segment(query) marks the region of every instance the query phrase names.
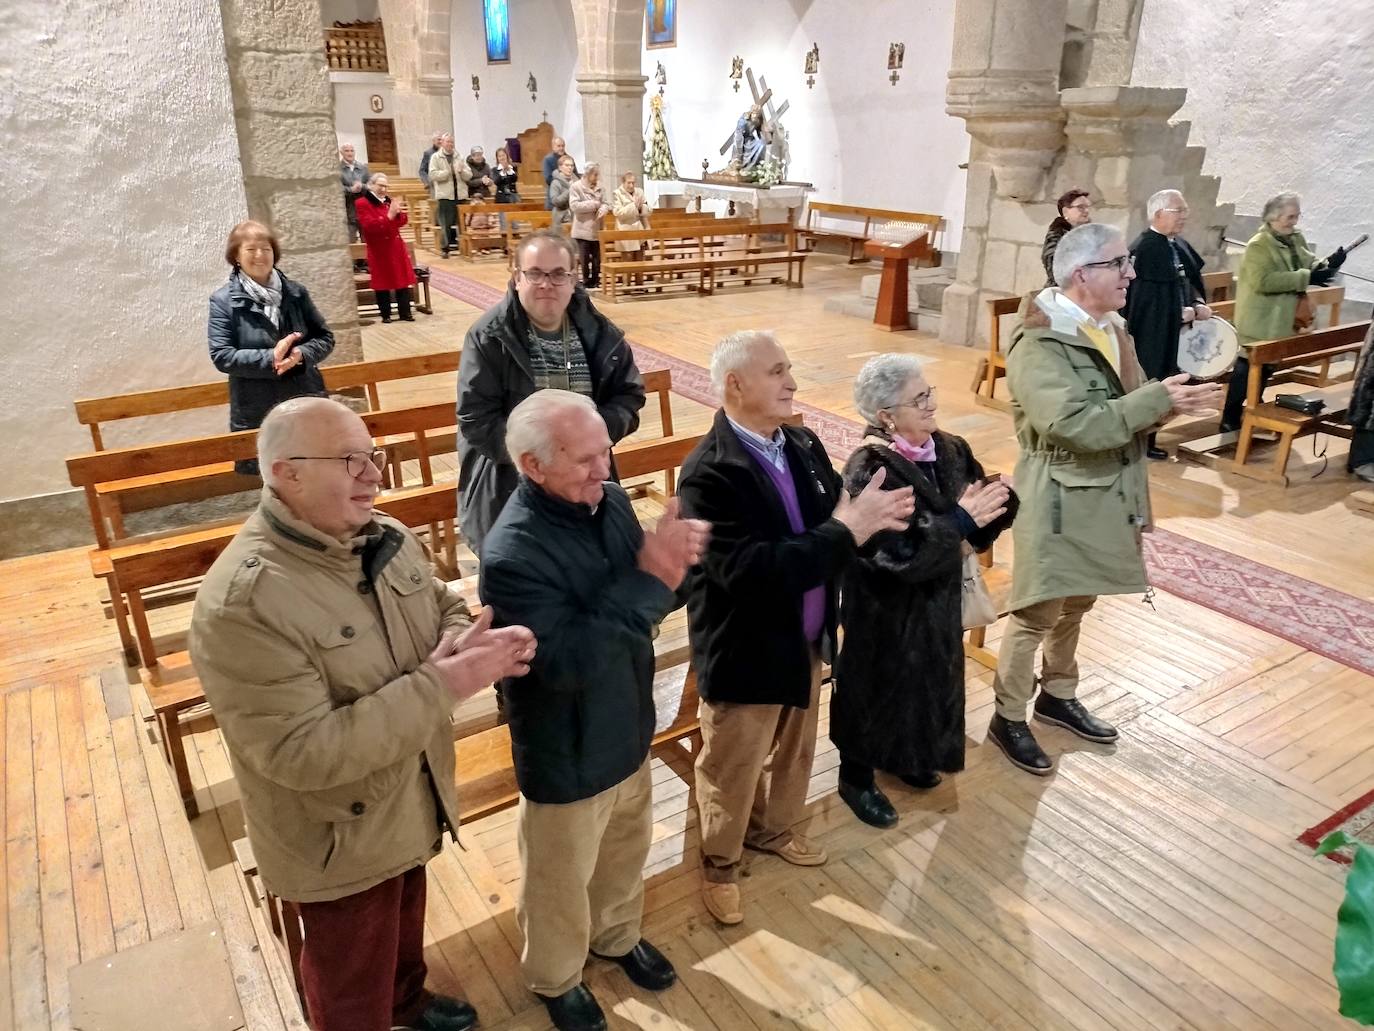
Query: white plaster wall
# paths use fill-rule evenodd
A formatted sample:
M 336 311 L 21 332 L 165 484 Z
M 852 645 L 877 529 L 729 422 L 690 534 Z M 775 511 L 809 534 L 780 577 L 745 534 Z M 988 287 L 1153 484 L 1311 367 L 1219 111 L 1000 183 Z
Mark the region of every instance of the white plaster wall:
M 454 0 L 452 7 L 452 34 L 451 57 L 456 148 L 465 155 L 473 145 L 482 145 L 489 161 L 505 140 L 537 125 L 546 110 L 556 133 L 565 137 L 570 152 L 583 164 L 581 99 L 576 90 L 577 41 L 572 11 L 569 0 L 513 0 L 510 4 L 510 64 L 487 65 L 481 0 Z M 525 88 L 529 74 L 533 73 L 539 89 L 535 102 Z M 482 87 L 479 100 L 471 91 L 471 75 L 478 74 Z
M 1221 178 L 1221 200 L 1235 202 L 1238 214 L 1258 216 L 1266 199 L 1283 190 L 1295 190 L 1303 196 L 1303 230 L 1321 254 L 1365 231 L 1374 234 L 1374 63 L 1369 2 L 1323 9 L 1309 17 L 1285 0 L 1150 0 L 1143 13 L 1132 83 L 1149 86 L 1186 86 L 1190 94 L 1178 117 L 1192 121 L 1191 142 L 1208 148 L 1204 170 Z M 1353 254 L 1346 269 L 1374 280 L 1374 243 Z M 1374 300 L 1374 285 L 1344 278 L 1349 297 Z
M 643 73 L 651 77 L 659 60 L 666 70 L 665 122 L 679 174 L 699 178 L 704 156 L 714 170 L 725 163 L 718 150 L 751 100 L 746 81 L 736 94 L 727 75 L 735 53 L 773 88 L 777 103 L 789 99 L 792 105 L 782 120 L 789 133 L 791 156 L 789 178 L 815 183 L 815 199 L 941 213 L 950 223 L 945 249 L 957 250 L 964 200 L 968 138 L 962 121 L 944 114 L 944 100 L 953 33 L 954 0 L 913 3 L 908 0 L 866 0 L 863 4 L 749 0 L 747 32 L 735 31 L 741 8 L 738 0 L 698 0 L 680 6 L 676 48 L 643 51 Z M 906 43 L 905 65 L 895 86 L 888 81 L 887 49 L 892 40 Z M 820 70 L 813 90 L 805 86 L 804 57 L 814 41 L 820 48 Z
M 222 249 L 228 231 L 246 212 L 219 5 L 215 0 L 128 0 L 114 5 L 78 0 L 7 0 L 0 9 L 0 65 L 9 71 L 0 99 L 0 179 L 6 183 L 6 210 L 23 223 L 0 247 L 0 280 L 10 286 L 0 337 L 4 373 L 0 381 L 0 502 L 69 489 L 63 459 L 91 448 L 88 432 L 74 420 L 74 398 L 217 379 L 206 346 L 207 296 L 227 278 Z M 158 420 L 155 434 L 167 440 L 167 428 L 214 432 L 226 422 L 222 409 L 180 421 Z
M 378 0 L 321 0 L 321 21 L 324 26 L 332 26 L 337 22 L 348 23 L 356 21 L 371 21 L 379 19 L 379 7 Z
M 392 100 L 392 92 L 387 83 L 388 77 L 382 73 L 340 72 L 330 72 L 334 101 L 335 129 L 339 144 L 351 143 L 355 146 L 357 159 L 365 163 L 368 159 L 363 130 L 363 120 L 373 118 L 396 120 L 396 113 Z M 383 97 L 383 111 L 379 113 L 372 112 L 369 99 L 374 95 Z M 403 175 L 414 177 L 415 170 L 406 168 L 408 156 L 404 152 L 399 156 Z

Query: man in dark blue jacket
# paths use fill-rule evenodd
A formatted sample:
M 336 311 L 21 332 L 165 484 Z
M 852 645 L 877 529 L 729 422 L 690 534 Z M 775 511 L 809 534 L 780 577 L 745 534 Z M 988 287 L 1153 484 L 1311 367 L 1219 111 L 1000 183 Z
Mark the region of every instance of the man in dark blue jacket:
M 603 1013 L 581 978 L 588 951 L 619 963 L 635 983 L 649 990 L 667 989 L 677 978 L 669 961 L 640 937 L 643 897 L 642 869 L 650 846 L 652 789 L 648 756 L 655 725 L 653 629 L 676 604 L 675 591 L 704 550 L 710 527 L 702 521 L 679 519 L 673 502 L 654 531 L 643 531 L 625 490 L 609 481 L 611 439 L 594 401 L 573 391 L 544 388 L 518 404 L 506 421 L 505 448 L 520 471 L 520 482 L 486 539 L 481 562 L 480 595 L 495 611 L 497 625 L 528 625 L 541 643 L 527 677 L 502 683 L 519 789 L 518 840 L 523 872 L 517 914 L 525 939 L 521 962 L 527 984 L 542 999 L 559 1031 L 591 1031 L 607 1027 Z

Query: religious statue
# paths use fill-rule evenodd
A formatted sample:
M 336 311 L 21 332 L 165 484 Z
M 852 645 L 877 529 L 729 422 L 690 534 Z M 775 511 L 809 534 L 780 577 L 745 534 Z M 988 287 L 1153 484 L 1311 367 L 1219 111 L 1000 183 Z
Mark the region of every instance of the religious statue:
M 661 61 L 656 62 L 656 69 L 654 77 L 654 82 L 661 86 L 666 85 L 667 80 L 665 71 Z
M 813 47 L 807 53 L 805 59 L 804 74 L 813 75 L 818 72 L 819 58 L 818 44 L 813 42 Z
M 530 92 L 532 101 L 536 100 L 537 94 L 537 82 L 535 77 L 531 71 L 528 77 L 526 85 L 526 89 Z
M 787 135 L 779 120 L 790 106 L 787 101 L 775 109 L 772 102 L 773 92 L 762 78 L 756 83 L 751 68 L 743 73 L 748 81 L 753 101 L 752 106 L 739 116 L 733 133 L 721 146 L 720 155 L 730 154 L 728 164 L 717 172 L 703 174 L 706 180 L 733 183 L 744 182 L 766 186 L 786 178 L 788 159 Z
M 894 42 L 889 45 L 888 66 L 888 70 L 897 70 L 903 68 L 905 46 L 903 42 Z
M 757 165 L 763 156 L 766 144 L 762 133 L 763 119 L 761 108 L 755 104 L 740 116 L 737 122 L 733 138 L 730 164 L 730 168 L 740 171 L 745 171 Z
M 743 58 L 737 55 L 732 58 L 732 69 L 729 77 L 736 80 L 741 79 L 743 72 Z

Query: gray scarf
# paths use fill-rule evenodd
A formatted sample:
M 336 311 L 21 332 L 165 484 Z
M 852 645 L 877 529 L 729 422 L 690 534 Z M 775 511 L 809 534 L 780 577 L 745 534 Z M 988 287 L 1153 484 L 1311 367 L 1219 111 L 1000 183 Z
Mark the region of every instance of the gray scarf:
M 282 283 L 280 275 L 274 267 L 266 286 L 260 284 L 240 269 L 236 273 L 239 285 L 275 328 L 280 328 L 280 313 L 282 298 Z

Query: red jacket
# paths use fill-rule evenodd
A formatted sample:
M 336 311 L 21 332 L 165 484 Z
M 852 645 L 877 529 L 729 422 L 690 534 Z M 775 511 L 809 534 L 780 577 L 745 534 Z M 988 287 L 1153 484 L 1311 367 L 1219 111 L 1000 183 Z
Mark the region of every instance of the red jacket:
M 387 214 L 391 199 L 382 200 L 366 190 L 361 193 L 356 204 L 357 220 L 365 244 L 372 289 L 377 290 L 391 290 L 404 289 L 416 283 L 413 265 L 399 230 L 408 223 L 408 214 L 403 212 L 393 219 Z

